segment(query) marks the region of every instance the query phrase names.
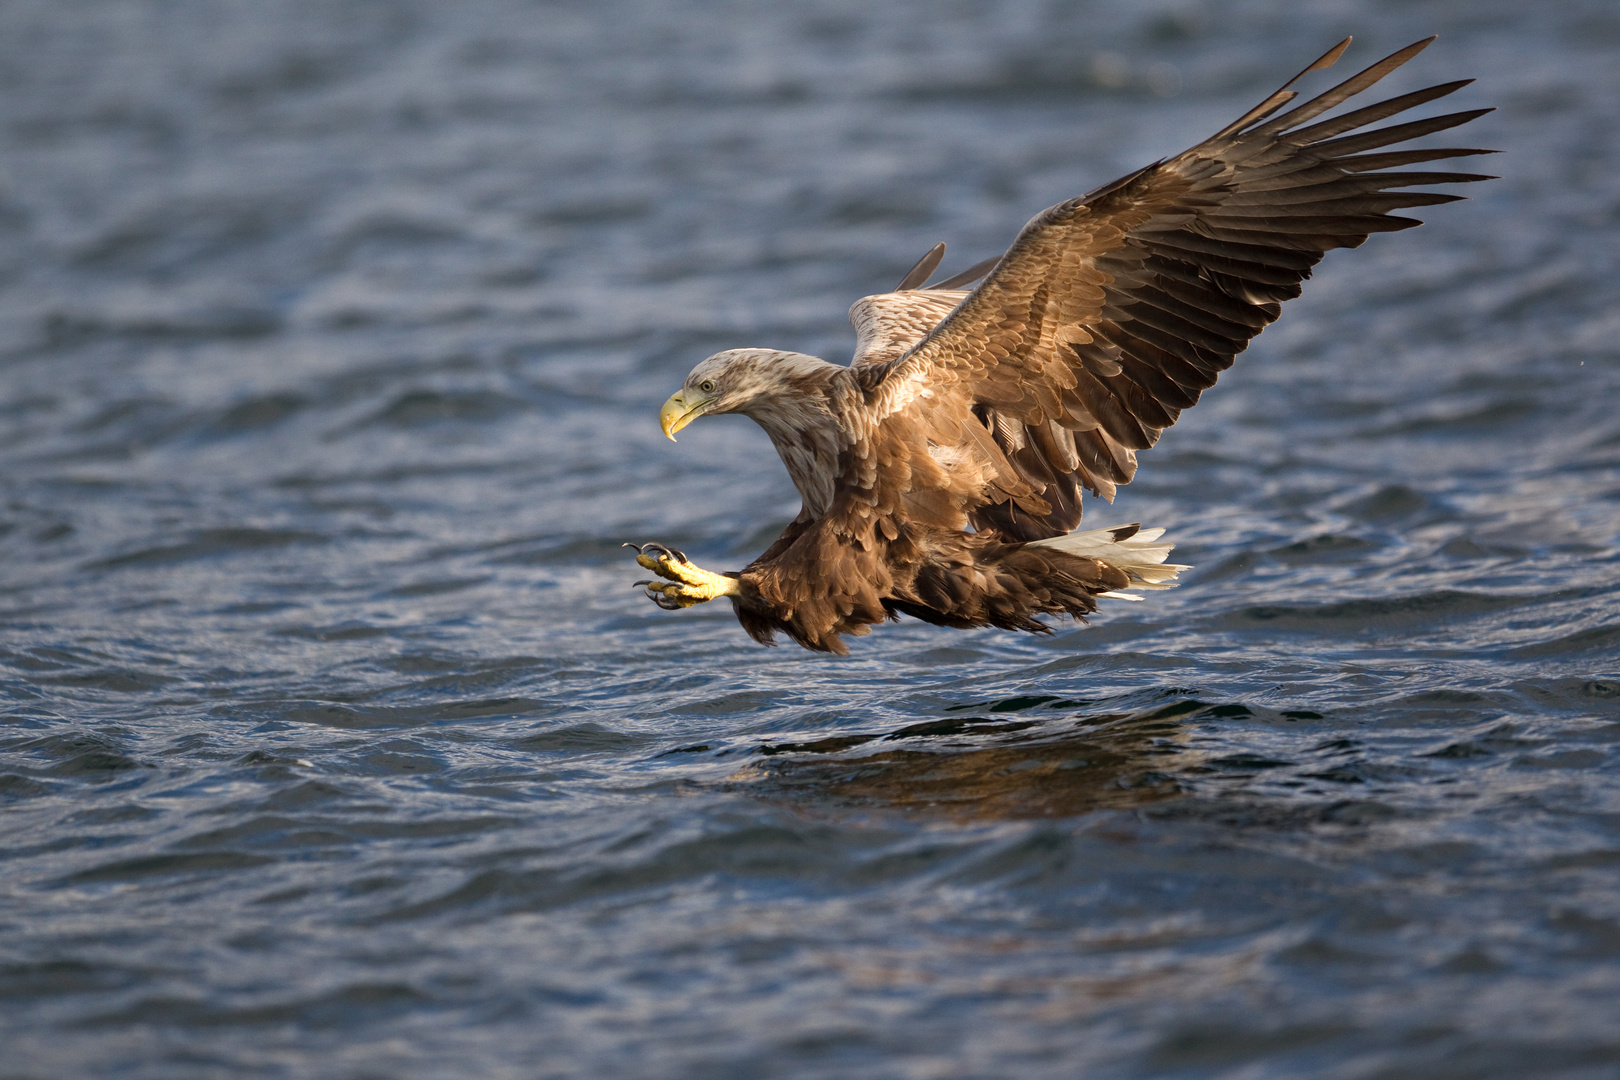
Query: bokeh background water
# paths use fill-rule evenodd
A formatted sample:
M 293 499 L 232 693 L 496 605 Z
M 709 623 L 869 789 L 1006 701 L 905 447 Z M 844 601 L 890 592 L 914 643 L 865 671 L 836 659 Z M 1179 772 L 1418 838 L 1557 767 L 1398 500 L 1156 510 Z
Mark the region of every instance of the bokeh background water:
M 513 3 L 7 0 L 0 15 L 0 1077 L 1617 1077 L 1620 1059 L 1620 11 L 1608 0 L 1351 3 L 1001 0 Z M 741 566 L 797 508 L 766 438 L 744 419 L 707 421 L 670 446 L 654 412 L 692 363 L 719 348 L 760 344 L 848 357 L 847 306 L 947 239 L 954 269 L 998 251 L 1035 210 L 1196 142 L 1348 32 L 1359 37 L 1341 72 L 1436 31 L 1442 38 L 1389 87 L 1479 75 L 1456 107 L 1500 106 L 1455 141 L 1502 148 L 1468 202 L 1427 210 L 1428 226 L 1329 256 L 1304 296 L 1143 462 L 1140 480 L 1087 520 L 1168 525 L 1195 570 L 1182 588 L 1042 638 L 896 624 L 856 643 L 848 660 L 751 645 L 724 608 L 665 614 L 634 592 L 624 539 L 678 543 L 706 566 Z

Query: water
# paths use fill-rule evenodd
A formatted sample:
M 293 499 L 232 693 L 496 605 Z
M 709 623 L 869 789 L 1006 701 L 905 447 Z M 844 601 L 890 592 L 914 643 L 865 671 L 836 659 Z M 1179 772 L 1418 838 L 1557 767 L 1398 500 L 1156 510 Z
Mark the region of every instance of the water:
M 1605 0 L 1557 3 L 802 3 L 12 2 L 0 7 L 0 1023 L 1 1077 L 1613 1077 L 1620 1074 L 1620 264 L 1620 17 Z M 1187 145 L 1225 123 L 1349 31 L 1349 71 L 1430 32 L 1443 35 L 1391 89 L 1478 75 L 1456 107 L 1501 106 L 1460 140 L 1503 149 L 1467 202 L 1428 210 L 1428 226 L 1329 256 L 1306 293 L 1088 521 L 1169 526 L 1187 584 L 1045 638 L 895 624 L 857 642 L 847 660 L 752 645 L 724 608 L 662 613 L 634 591 L 624 540 L 677 543 L 705 566 L 741 566 L 797 508 L 764 435 L 743 419 L 704 421 L 672 447 L 654 414 L 691 364 L 719 347 L 770 345 L 847 358 L 849 302 L 888 286 L 937 239 L 951 243 L 947 272 L 995 252 L 1036 209 Z

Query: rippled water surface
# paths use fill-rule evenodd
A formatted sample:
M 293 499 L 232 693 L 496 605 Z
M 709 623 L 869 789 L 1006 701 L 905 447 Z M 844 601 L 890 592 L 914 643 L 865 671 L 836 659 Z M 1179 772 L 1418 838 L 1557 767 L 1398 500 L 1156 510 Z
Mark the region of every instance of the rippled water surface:
M 134 2 L 7 1 L 0 18 L 0 1077 L 1614 1077 L 1620 1074 L 1620 15 L 1611 2 L 993 2 Z M 895 624 L 857 642 L 848 660 L 751 645 L 724 608 L 662 613 L 633 591 L 623 540 L 665 540 L 709 566 L 741 566 L 797 508 L 764 434 L 733 417 L 664 442 L 654 413 L 692 363 L 720 347 L 770 345 L 847 358 L 849 302 L 890 285 L 935 240 L 951 243 L 947 272 L 999 250 L 1035 210 L 1193 143 L 1351 31 L 1350 71 L 1429 32 L 1442 37 L 1391 89 L 1479 75 L 1457 107 L 1500 106 L 1459 140 L 1502 149 L 1467 202 L 1428 209 L 1429 226 L 1330 255 L 1301 298 L 1144 461 L 1139 480 L 1087 520 L 1166 525 L 1195 569 L 1182 588 L 1040 637 Z

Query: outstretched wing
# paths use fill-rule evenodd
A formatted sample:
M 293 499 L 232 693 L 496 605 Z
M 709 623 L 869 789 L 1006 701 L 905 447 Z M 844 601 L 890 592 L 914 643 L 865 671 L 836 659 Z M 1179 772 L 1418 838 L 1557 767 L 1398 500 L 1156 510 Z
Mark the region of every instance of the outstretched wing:
M 851 366 L 886 363 L 896 359 L 916 345 L 970 294 L 965 288 L 985 275 L 1000 259 L 989 259 L 934 285 L 924 286 L 944 258 L 946 244 L 938 243 L 911 268 L 892 292 L 863 297 L 850 307 L 849 318 L 857 332 L 857 344 Z
M 876 426 L 899 421 L 950 431 L 968 409 L 995 442 L 992 451 L 977 434 L 970 440 L 995 478 L 972 522 L 1027 540 L 1062 534 L 1080 523 L 1080 488 L 1109 497 L 1135 473 L 1135 451 L 1149 447 L 1280 311 L 1327 249 L 1359 246 L 1372 232 L 1395 231 L 1421 224 L 1391 210 L 1453 201 L 1461 196 L 1399 189 L 1485 179 L 1477 174 L 1387 170 L 1488 151 L 1452 148 L 1369 152 L 1460 125 L 1490 110 L 1464 111 L 1365 131 L 1357 130 L 1453 92 L 1472 80 L 1435 85 L 1306 126 L 1311 120 L 1371 86 L 1427 47 L 1432 38 L 1402 49 L 1313 100 L 1270 118 L 1298 95 L 1287 88 L 1308 72 L 1330 66 L 1350 43 L 1345 40 L 1244 116 L 1193 149 L 1051 208 L 1030 222 L 981 285 L 906 353 L 883 360 L 892 347 L 881 328 L 899 323 L 888 295 L 861 301 L 874 329 L 861 331 L 868 362 L 856 370 Z
M 859 300 L 850 308 L 850 320 L 857 332 L 857 343 L 851 366 L 889 364 L 917 345 L 956 308 L 970 293 L 960 290 L 912 290 L 872 295 Z

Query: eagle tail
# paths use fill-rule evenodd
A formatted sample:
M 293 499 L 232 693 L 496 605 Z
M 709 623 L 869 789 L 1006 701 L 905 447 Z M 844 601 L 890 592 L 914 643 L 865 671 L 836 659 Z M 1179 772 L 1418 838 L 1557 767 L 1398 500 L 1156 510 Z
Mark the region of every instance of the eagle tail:
M 1138 523 L 1112 528 L 1075 532 L 1030 543 L 1025 547 L 1050 547 L 1070 555 L 1098 560 L 1125 572 L 1131 579 L 1130 588 L 1143 590 L 1176 588 L 1175 579 L 1181 571 L 1190 570 L 1192 566 L 1165 562 L 1174 544 L 1158 541 L 1165 531 L 1161 528 L 1142 529 Z M 1145 597 L 1122 591 L 1109 591 L 1098 596 L 1140 601 Z

